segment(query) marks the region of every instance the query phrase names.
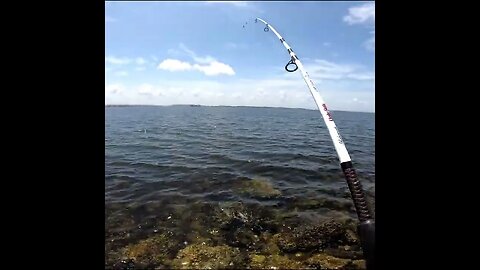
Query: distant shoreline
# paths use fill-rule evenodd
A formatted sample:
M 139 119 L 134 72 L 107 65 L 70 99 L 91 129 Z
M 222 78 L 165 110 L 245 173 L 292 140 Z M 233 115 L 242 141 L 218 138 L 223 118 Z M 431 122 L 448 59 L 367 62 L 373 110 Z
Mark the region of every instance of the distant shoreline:
M 187 104 L 183 104 L 163 105 L 159 105 L 137 104 L 105 104 L 105 107 L 172 107 L 176 106 L 193 107 L 222 107 L 243 108 L 256 108 L 267 109 L 271 108 L 278 109 L 294 109 L 309 110 L 316 111 L 317 109 L 296 108 L 288 107 L 275 107 L 261 106 L 231 105 L 209 105 Z M 353 111 L 336 110 L 332 110 L 332 111 L 343 112 L 366 113 L 370 113 L 375 114 L 375 112 Z

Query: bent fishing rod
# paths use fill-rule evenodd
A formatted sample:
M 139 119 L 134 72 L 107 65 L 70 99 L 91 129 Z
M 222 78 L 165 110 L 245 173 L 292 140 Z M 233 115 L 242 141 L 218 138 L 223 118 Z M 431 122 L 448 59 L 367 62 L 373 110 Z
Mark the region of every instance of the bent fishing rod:
M 367 204 L 364 192 L 355 170 L 353 167 L 350 156 L 338 129 L 326 104 L 299 59 L 292 49 L 281 35 L 272 26 L 262 19 L 256 17 L 255 24 L 259 21 L 265 24 L 264 32 L 271 30 L 285 47 L 290 55 L 291 59 L 285 66 L 285 70 L 289 72 L 293 72 L 299 69 L 322 116 L 331 137 L 347 182 L 356 211 L 360 223 L 357 228 L 368 270 L 373 270 L 375 266 L 375 221 L 371 214 Z

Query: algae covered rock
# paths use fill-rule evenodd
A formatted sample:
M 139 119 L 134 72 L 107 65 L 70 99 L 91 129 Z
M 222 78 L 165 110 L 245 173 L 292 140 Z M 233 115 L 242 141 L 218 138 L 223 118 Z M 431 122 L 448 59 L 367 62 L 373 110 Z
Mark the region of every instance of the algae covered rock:
M 179 243 L 170 234 L 166 233 L 161 233 L 154 236 L 140 241 L 135 244 L 127 245 L 123 250 L 123 257 L 126 258 L 122 261 L 132 261 L 136 268 L 145 268 L 154 267 L 160 265 L 169 265 L 169 257 L 173 255 L 177 251 L 179 247 Z
M 352 268 L 352 269 L 356 269 L 361 270 L 366 269 L 366 261 L 364 260 L 353 260 L 351 264 Z
M 278 240 L 278 234 L 273 235 L 273 236 L 268 233 L 262 233 L 261 236 L 261 240 L 263 245 L 261 247 L 260 253 L 266 255 L 277 255 L 281 252 L 277 244 Z
M 266 199 L 275 198 L 281 196 L 281 191 L 275 188 L 271 182 L 265 179 L 256 178 L 258 179 L 247 180 L 249 181 L 243 181 L 238 189 L 239 193 L 248 195 L 254 198 Z
M 230 203 L 219 205 L 218 209 L 213 216 L 213 223 L 217 224 L 221 229 L 231 231 L 240 228 L 248 228 L 257 233 L 268 231 L 274 231 L 277 229 L 278 225 L 276 221 L 274 212 L 267 208 L 256 204 Z
M 248 250 L 255 249 L 261 244 L 260 239 L 258 235 L 253 232 L 250 228 L 243 227 L 235 230 L 231 230 L 230 232 L 226 233 L 226 242 L 231 246 L 245 248 Z
M 345 233 L 346 238 L 347 242 L 347 243 L 352 244 L 357 244 L 361 243 L 359 241 L 358 235 L 355 231 L 351 229 L 347 229 Z
M 179 251 L 172 263 L 173 268 L 182 269 L 225 269 L 227 268 L 236 269 L 244 267 L 245 263 L 239 249 L 237 248 L 230 247 L 226 245 L 214 246 L 210 246 L 202 244 L 192 244 Z
M 278 245 L 282 251 L 286 252 L 305 251 L 309 251 L 324 248 L 328 246 L 334 246 L 342 243 L 346 241 L 345 231 L 345 227 L 339 223 L 334 221 L 330 221 L 319 225 L 311 226 L 306 226 L 293 229 L 291 232 L 287 232 L 281 233 L 278 237 Z
M 304 269 L 308 266 L 300 261 L 292 260 L 286 256 L 276 255 L 266 255 L 268 256 L 262 255 L 254 254 L 250 256 L 250 268 L 255 269 Z
M 302 210 L 312 210 L 321 208 L 339 211 L 345 212 L 349 212 L 353 206 L 353 202 L 349 199 L 338 198 L 326 197 L 318 197 L 313 198 L 305 197 L 290 197 L 286 198 L 284 203 L 287 208 L 291 210 L 295 209 Z
M 340 258 L 349 259 L 362 259 L 363 257 L 363 253 L 361 250 L 360 246 L 350 246 L 346 245 L 348 246 L 340 246 L 336 248 L 328 248 L 323 250 L 323 254 L 324 253 L 328 255 Z
M 347 268 L 348 266 L 351 262 L 351 260 L 338 258 L 324 254 L 315 254 L 314 256 L 310 257 L 307 261 L 307 262 L 310 266 L 317 267 L 321 269 L 343 269 L 353 269 L 351 268 Z
M 306 263 L 311 267 L 324 270 L 364 270 L 366 269 L 365 260 L 352 260 L 348 259 L 340 258 L 323 253 L 318 253 L 320 254 L 315 254 L 306 260 Z

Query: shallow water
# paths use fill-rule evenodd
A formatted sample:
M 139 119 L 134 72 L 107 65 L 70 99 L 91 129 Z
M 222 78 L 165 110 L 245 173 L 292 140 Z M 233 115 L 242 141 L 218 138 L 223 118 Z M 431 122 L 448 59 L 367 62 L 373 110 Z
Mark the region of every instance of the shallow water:
M 280 232 L 285 224 L 315 224 L 327 220 L 355 220 L 356 216 L 332 143 L 318 111 L 299 109 L 238 107 L 208 107 L 172 106 L 164 107 L 137 106 L 133 107 L 105 107 L 105 183 L 106 247 L 107 261 L 119 260 L 121 256 L 114 253 L 163 231 L 179 241 L 179 246 L 172 247 L 171 258 L 178 256 L 176 252 L 197 239 L 211 241 L 215 245 L 232 245 L 228 239 L 228 228 L 217 235 L 206 232 L 218 229 L 216 215 L 230 211 L 241 214 L 250 211 L 251 219 L 270 219 L 272 228 L 258 231 L 258 235 L 267 232 L 272 234 Z M 372 207 L 374 207 L 375 185 L 375 113 L 333 112 L 332 114 L 346 144 L 359 177 L 366 191 Z M 238 212 L 232 205 L 239 202 L 248 207 Z M 240 246 L 242 252 L 249 249 L 245 247 Z

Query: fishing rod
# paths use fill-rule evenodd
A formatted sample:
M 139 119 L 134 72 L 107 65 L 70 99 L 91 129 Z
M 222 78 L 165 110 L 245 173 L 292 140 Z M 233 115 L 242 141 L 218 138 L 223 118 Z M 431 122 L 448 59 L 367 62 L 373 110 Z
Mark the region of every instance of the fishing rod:
M 288 72 L 293 72 L 299 69 L 321 114 L 329 132 L 339 159 L 341 167 L 346 179 L 356 211 L 360 223 L 357 228 L 367 267 L 368 270 L 373 270 L 375 266 L 375 221 L 368 207 L 362 186 L 353 167 L 350 156 L 338 129 L 326 104 L 316 88 L 298 57 L 280 34 L 272 26 L 262 19 L 256 17 L 255 24 L 259 21 L 265 24 L 264 32 L 268 32 L 270 29 L 274 33 L 287 50 L 291 58 L 284 68 Z

